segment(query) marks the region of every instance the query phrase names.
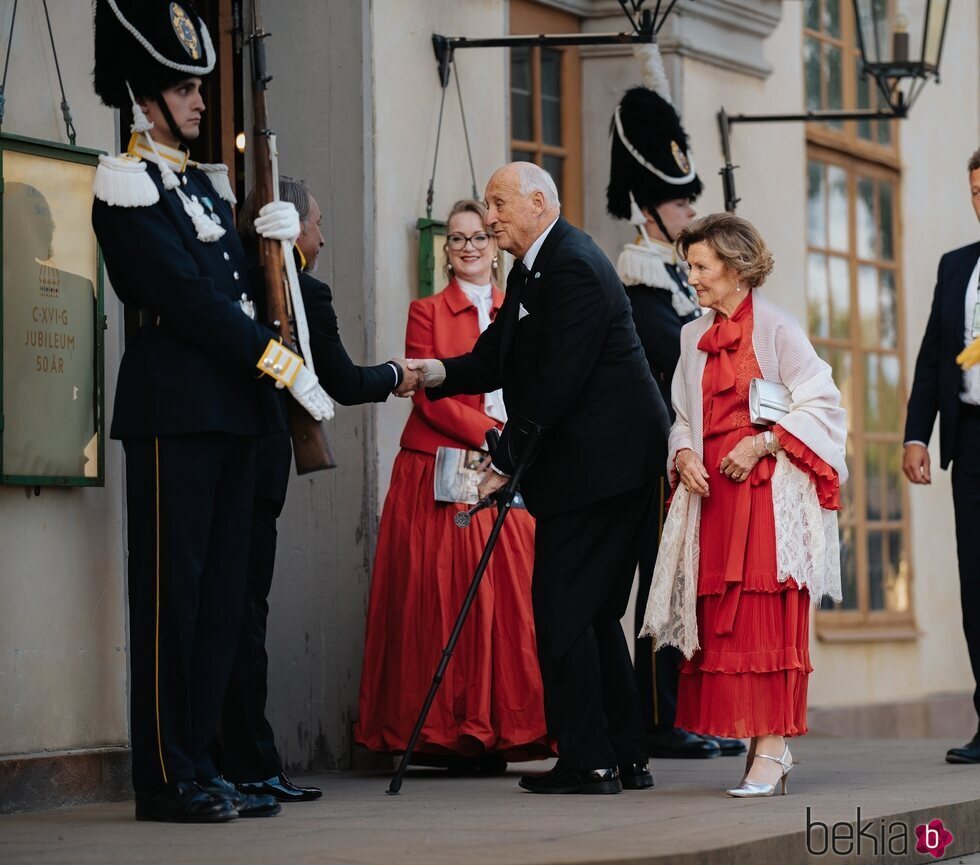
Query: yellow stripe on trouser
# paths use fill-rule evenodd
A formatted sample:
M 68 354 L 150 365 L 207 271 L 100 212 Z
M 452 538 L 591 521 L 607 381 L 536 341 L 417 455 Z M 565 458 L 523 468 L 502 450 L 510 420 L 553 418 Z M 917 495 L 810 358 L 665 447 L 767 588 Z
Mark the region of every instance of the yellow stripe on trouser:
M 158 751 L 164 784 L 168 783 L 168 778 L 163 757 L 160 712 L 159 686 L 159 645 L 160 623 L 160 474 L 159 439 L 155 438 L 155 576 L 156 605 L 155 622 L 155 712 L 157 732 Z
M 656 652 L 657 648 L 655 639 L 650 639 L 652 663 L 653 708 L 654 714 L 653 721 L 655 726 L 660 726 L 660 718 L 657 683 L 657 665 Z M 663 518 L 665 495 L 665 480 L 662 476 L 659 482 L 659 494 L 657 502 L 658 508 L 658 550 L 662 536 L 664 520 Z

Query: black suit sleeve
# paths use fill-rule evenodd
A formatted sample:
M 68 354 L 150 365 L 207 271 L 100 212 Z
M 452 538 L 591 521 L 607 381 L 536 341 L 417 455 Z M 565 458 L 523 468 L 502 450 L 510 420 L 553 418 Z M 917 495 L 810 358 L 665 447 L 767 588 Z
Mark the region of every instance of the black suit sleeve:
M 93 208 L 93 223 L 114 288 L 124 303 L 152 309 L 166 327 L 219 362 L 257 373 L 256 365 L 273 334 L 244 314 L 238 302 L 219 291 L 212 280 L 204 275 L 182 244 L 179 235 L 161 208 L 156 206 L 127 208 L 110 206 L 96 199 Z
M 940 346 L 940 333 L 942 325 L 941 299 L 945 256 L 940 262 L 939 271 L 930 314 L 917 359 L 912 387 L 908 403 L 904 442 L 915 440 L 928 444 L 939 408 Z
M 314 368 L 321 385 L 333 399 L 343 405 L 355 405 L 370 402 L 384 402 L 396 385 L 396 373 L 388 363 L 371 366 L 358 366 L 353 363 L 340 337 L 337 316 L 332 304 L 332 296 L 329 286 L 302 272 L 299 277 L 309 329 Z
M 529 465 L 543 433 L 561 420 L 575 402 L 579 399 L 597 361 L 609 324 L 611 315 L 609 297 L 600 280 L 586 261 L 572 260 L 548 274 L 547 281 L 538 289 L 534 304 L 534 315 L 539 317 L 539 355 L 542 360 L 533 377 L 524 383 L 520 396 L 501 435 L 501 442 L 493 463 L 505 473 L 512 473 L 517 462 L 523 455 Z

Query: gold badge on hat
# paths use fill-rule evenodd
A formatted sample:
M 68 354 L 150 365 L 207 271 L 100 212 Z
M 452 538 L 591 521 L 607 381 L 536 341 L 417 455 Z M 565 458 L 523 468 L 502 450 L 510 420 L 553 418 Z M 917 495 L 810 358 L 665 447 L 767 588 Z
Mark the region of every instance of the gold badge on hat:
M 185 10 L 177 2 L 171 2 L 170 7 L 170 18 L 176 36 L 192 59 L 197 60 L 201 58 L 201 49 L 199 37 L 196 29 Z
M 675 141 L 671 141 L 671 150 L 675 162 L 683 174 L 686 174 L 690 172 L 690 165 L 685 153 Z

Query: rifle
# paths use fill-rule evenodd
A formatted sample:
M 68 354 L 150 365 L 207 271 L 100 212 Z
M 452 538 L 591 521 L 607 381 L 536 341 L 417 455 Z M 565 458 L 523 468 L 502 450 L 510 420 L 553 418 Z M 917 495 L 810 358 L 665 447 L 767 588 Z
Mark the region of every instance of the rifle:
M 312 359 L 305 336 L 305 316 L 299 291 L 290 291 L 290 275 L 295 279 L 291 250 L 284 249 L 289 244 L 259 237 L 259 249 L 266 291 L 266 311 L 268 321 L 278 333 L 285 345 L 304 355 L 304 361 L 312 370 Z M 253 138 L 256 194 L 261 205 L 279 200 L 278 154 L 275 135 L 269 127 L 266 92 L 272 77 L 267 71 L 264 40 L 271 35 L 262 29 L 259 14 L 259 0 L 252 0 L 253 28 L 250 37 L 254 128 Z M 292 398 L 286 403 L 296 469 L 299 475 L 336 467 L 336 463 L 327 440 L 325 423 L 316 421 Z M 299 324 L 300 348 L 295 342 L 293 332 L 293 324 Z

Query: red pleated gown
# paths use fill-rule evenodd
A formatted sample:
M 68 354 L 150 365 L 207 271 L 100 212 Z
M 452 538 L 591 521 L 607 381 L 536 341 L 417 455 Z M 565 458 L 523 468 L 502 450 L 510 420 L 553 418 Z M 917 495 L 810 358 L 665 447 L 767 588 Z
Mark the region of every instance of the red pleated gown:
M 489 428 L 500 425 L 484 413 L 484 395 L 453 397 L 434 402 L 419 393 L 402 437 L 382 515 L 371 585 L 355 741 L 376 752 L 399 753 L 405 747 L 497 514 L 489 509 L 477 514 L 468 529 L 455 528 L 452 517 L 466 505 L 434 502 L 433 488 L 436 447 L 480 448 Z M 418 752 L 476 757 L 493 752 L 516 761 L 550 756 L 553 752 L 547 737 L 531 603 L 534 521 L 523 509 L 510 512 L 418 743 Z M 406 341 L 408 357 L 447 357 L 469 352 L 479 335 L 477 312 L 454 280 L 443 293 L 411 303 Z M 494 289 L 494 314 L 502 302 L 502 294 Z
M 697 348 L 708 353 L 703 379 L 704 459 L 711 494 L 701 500 L 700 553 L 697 611 L 700 649 L 681 667 L 676 725 L 692 732 L 729 737 L 746 738 L 770 734 L 796 737 L 807 732 L 806 715 L 808 675 L 812 672 L 809 655 L 809 593 L 790 579 L 782 583 L 777 579 L 775 529 L 771 483 L 775 459 L 766 455 L 755 467 L 747 480 L 737 484 L 720 472 L 720 461 L 744 438 L 763 431 L 749 421 L 748 395 L 751 378 L 762 377 L 752 344 L 753 308 L 751 291 L 729 320 L 718 314 L 712 326 L 702 337 Z M 821 505 L 826 508 L 839 508 L 839 482 L 835 471 L 796 438 L 777 425 L 773 429 L 790 459 L 814 476 Z

